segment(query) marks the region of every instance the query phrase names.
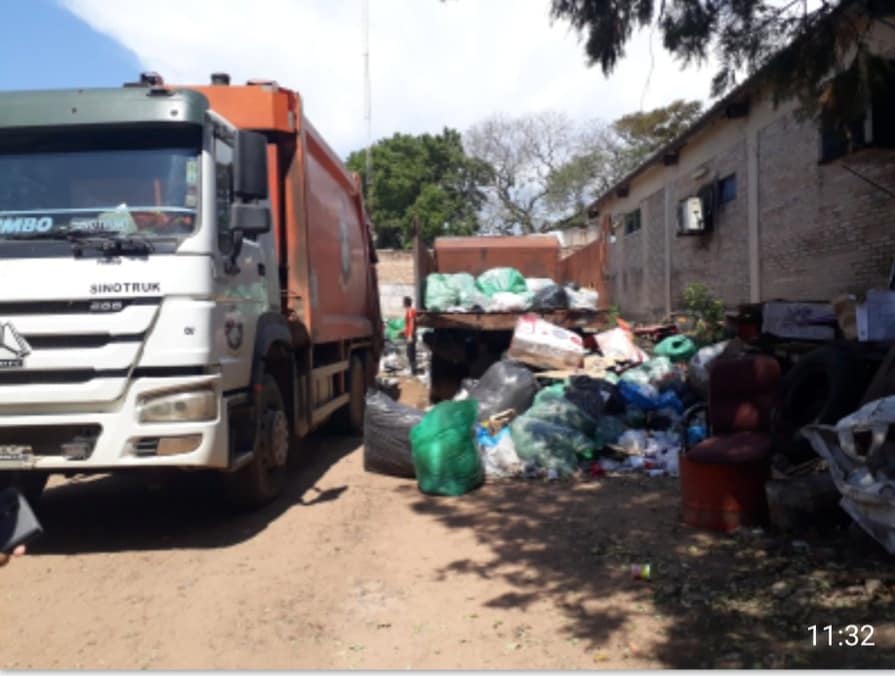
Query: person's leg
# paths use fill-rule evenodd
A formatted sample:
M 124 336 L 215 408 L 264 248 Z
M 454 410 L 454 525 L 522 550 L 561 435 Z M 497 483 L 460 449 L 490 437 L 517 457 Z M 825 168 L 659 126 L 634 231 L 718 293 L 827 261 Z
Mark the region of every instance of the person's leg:
M 417 370 L 416 367 L 416 346 L 414 338 L 409 338 L 407 344 L 407 355 L 411 373 L 415 375 Z

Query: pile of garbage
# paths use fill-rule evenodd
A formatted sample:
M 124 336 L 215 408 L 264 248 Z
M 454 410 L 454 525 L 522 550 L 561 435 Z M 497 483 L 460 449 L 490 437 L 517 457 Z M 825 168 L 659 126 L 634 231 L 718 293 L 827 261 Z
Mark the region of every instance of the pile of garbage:
M 706 437 L 705 421 L 697 418 L 684 430 L 684 411 L 701 400 L 698 391 L 708 364 L 724 350 L 721 344 L 699 349 L 687 336 L 672 336 L 655 345 L 651 355 L 635 344 L 631 333 L 619 328 L 592 337 L 589 350 L 581 337 L 532 315 L 520 317 L 512 343 L 505 357 L 491 366 L 478 381 L 466 380 L 453 400 L 441 402 L 426 412 L 403 406 L 376 392 L 368 395 L 365 431 L 365 468 L 382 473 L 416 477 L 420 490 L 431 495 L 460 495 L 490 480 L 521 478 L 553 480 L 631 472 L 652 476 L 676 476 L 684 437 L 692 444 Z
M 599 296 L 595 290 L 578 288 L 574 285 L 561 285 L 549 278 L 525 278 L 518 270 L 508 267 L 488 269 L 476 278 L 467 273 L 446 274 L 432 273 L 427 276 L 424 304 L 426 310 L 433 312 L 464 313 L 469 312 L 509 312 L 571 310 L 596 311 Z

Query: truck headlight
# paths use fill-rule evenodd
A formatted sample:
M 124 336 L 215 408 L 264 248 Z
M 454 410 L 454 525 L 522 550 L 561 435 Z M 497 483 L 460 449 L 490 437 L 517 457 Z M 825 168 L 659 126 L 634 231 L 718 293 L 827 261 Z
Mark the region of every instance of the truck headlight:
M 206 389 L 165 394 L 143 399 L 138 408 L 139 422 L 144 423 L 167 422 L 187 422 L 210 421 L 217 418 L 217 397 L 214 391 Z

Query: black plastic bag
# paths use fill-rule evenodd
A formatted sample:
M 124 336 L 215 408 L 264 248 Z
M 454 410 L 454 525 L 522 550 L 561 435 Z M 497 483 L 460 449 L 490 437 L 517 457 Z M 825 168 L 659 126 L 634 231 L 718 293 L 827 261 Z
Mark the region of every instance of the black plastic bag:
M 590 416 L 596 419 L 605 413 L 615 415 L 623 413 L 627 406 L 617 391 L 616 386 L 604 380 L 585 376 L 572 376 L 565 392 L 565 398 L 577 405 Z
M 424 412 L 397 402 L 382 392 L 370 390 L 366 396 L 366 408 L 364 420 L 364 451 L 363 464 L 366 471 L 401 477 L 414 478 L 415 472 L 412 458 L 409 434 L 411 429 L 423 419 Z
M 531 370 L 517 362 L 502 360 L 490 366 L 477 383 L 469 391 L 469 398 L 477 400 L 479 404 L 478 413 L 479 420 L 483 420 L 508 409 L 513 409 L 520 415 L 530 408 L 539 386 Z
M 568 309 L 569 304 L 568 297 L 565 290 L 559 285 L 553 284 L 542 289 L 535 294 L 532 303 L 532 309 L 536 311 L 550 311 Z

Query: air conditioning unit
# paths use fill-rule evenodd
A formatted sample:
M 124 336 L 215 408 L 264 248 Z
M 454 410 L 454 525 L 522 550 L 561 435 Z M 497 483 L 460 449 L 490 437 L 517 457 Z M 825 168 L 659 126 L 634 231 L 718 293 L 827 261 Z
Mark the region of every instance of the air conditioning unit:
M 678 216 L 679 228 L 679 234 L 685 235 L 705 233 L 706 225 L 703 210 L 702 200 L 698 197 L 690 197 L 679 204 Z

